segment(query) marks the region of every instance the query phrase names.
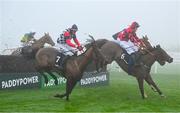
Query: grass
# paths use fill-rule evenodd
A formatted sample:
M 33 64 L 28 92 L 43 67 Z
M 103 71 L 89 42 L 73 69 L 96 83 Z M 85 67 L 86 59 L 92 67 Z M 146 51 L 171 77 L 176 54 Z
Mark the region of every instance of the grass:
M 58 112 L 99 112 L 180 112 L 180 79 L 179 72 L 168 74 L 154 74 L 153 77 L 158 86 L 167 97 L 168 98 L 161 98 L 157 93 L 153 92 L 147 84 L 145 84 L 145 90 L 148 96 L 148 98 L 144 100 L 141 97 L 138 87 L 136 79 L 134 77 L 128 76 L 124 73 L 120 73 L 112 71 L 110 73 L 110 82 L 109 86 L 102 86 L 89 88 L 75 87 L 75 88 L 70 96 L 70 101 L 68 102 L 63 99 L 54 98 L 53 95 L 57 93 L 62 93 L 66 90 L 62 87 L 58 86 L 48 88 L 38 89 L 13 90 L 6 90 L 0 91 L 0 112 Z

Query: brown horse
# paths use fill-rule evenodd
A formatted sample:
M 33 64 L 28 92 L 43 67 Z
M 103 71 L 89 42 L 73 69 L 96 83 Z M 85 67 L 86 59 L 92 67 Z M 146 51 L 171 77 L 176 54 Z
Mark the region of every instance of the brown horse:
M 38 40 L 34 42 L 31 46 L 21 47 L 17 48 L 16 50 L 11 53 L 11 55 L 19 56 L 24 55 L 31 56 L 32 52 L 33 53 L 33 57 L 37 51 L 41 48 L 44 47 L 44 44 L 47 43 L 51 45 L 52 46 L 56 45 L 55 44 L 49 34 L 50 33 L 45 33 L 43 37 L 42 37 Z
M 95 41 L 90 44 L 92 44 L 91 46 L 86 52 L 79 56 L 75 56 L 69 57 L 66 62 L 64 68 L 64 70 L 62 70 L 55 66 L 56 59 L 57 53 L 58 55 L 58 50 L 57 50 L 53 48 L 42 48 L 37 52 L 36 57 L 35 57 L 38 64 L 37 68 L 36 68 L 38 72 L 42 73 L 44 71 L 51 73 L 51 71 L 55 71 L 55 72 L 59 73 L 63 72 L 64 77 L 67 79 L 66 88 L 66 93 L 62 94 L 63 95 L 57 94 L 54 96 L 62 98 L 66 96 L 66 100 L 69 100 L 69 96 L 71 93 L 73 89 L 77 82 L 78 81 L 82 78 L 83 73 L 86 67 L 89 63 L 95 59 L 100 58 L 100 59 L 104 59 L 104 58 L 100 51 L 96 45 Z M 50 74 L 56 81 L 57 82 L 56 78 L 54 75 Z M 48 77 L 44 76 L 46 80 L 47 83 L 47 78 Z
M 154 63 L 156 61 L 162 65 L 164 65 L 166 61 L 170 63 L 173 61 L 173 57 L 172 59 L 159 45 L 155 47 L 152 47 L 148 40 L 147 36 L 142 39 L 146 47 L 146 48 L 143 49 L 145 50 L 144 55 L 141 56 L 140 60 L 142 61 L 143 65 L 134 66 L 132 72 L 132 76 L 136 77 L 136 78 L 138 82 L 139 86 L 142 96 L 143 100 L 144 99 L 146 95 L 144 94 L 144 90 L 143 81 L 145 80 L 153 89 L 155 88 L 161 96 L 163 96 L 162 92 L 160 90 L 152 79 L 150 73 L 151 67 Z M 101 52 L 106 56 L 107 64 L 111 64 L 113 62 L 111 61 L 116 61 L 119 66 L 126 72 L 128 72 L 128 66 L 121 58 L 121 56 L 123 52 L 123 50 L 116 42 L 112 41 L 107 41 L 107 39 L 105 44 L 101 46 Z M 102 39 L 101 40 L 102 42 Z

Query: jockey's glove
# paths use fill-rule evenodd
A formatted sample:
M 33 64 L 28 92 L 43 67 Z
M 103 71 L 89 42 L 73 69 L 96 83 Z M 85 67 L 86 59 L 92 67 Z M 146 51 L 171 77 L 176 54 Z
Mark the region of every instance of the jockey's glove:
M 80 52 L 81 50 L 82 52 L 83 48 L 82 46 L 78 46 L 77 48 Z

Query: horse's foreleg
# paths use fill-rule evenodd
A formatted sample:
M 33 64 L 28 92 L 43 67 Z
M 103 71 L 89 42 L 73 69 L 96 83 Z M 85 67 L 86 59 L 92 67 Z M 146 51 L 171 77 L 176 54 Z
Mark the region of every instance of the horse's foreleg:
M 145 76 L 145 80 L 154 92 L 158 92 L 157 91 L 153 86 L 149 80 L 148 76 L 149 78 L 149 74 L 146 78 Z
M 61 94 L 56 94 L 54 97 L 64 98 L 66 95 L 66 100 L 68 101 L 69 100 L 69 96 L 71 93 L 73 89 L 77 82 L 77 81 L 71 78 L 69 78 L 67 79 L 66 88 L 66 93 L 59 95 Z
M 68 84 L 69 80 L 67 78 L 66 87 L 66 92 L 63 94 L 57 94 L 53 97 L 64 98 L 66 95 L 67 97 L 67 89 L 69 82 Z
M 72 78 L 70 78 L 67 80 L 66 93 L 66 100 L 69 100 L 69 96 L 71 93 L 77 82 L 78 81 Z
M 138 83 L 141 94 L 143 99 L 145 98 L 144 91 L 144 83 L 143 85 L 144 79 L 142 77 L 138 77 L 140 78 L 137 78 Z
M 62 98 L 66 96 L 66 93 L 63 94 L 59 95 L 61 94 L 57 94 L 53 96 L 56 97 Z
M 156 89 L 160 96 L 161 95 L 163 98 L 164 96 L 160 90 L 155 83 L 150 75 L 151 74 L 149 74 L 146 79 L 147 79 L 148 82 Z
M 96 69 L 97 73 L 98 72 L 100 71 L 100 67 L 101 63 L 99 60 L 95 60 L 94 62 Z
M 50 71 L 47 71 L 47 72 L 55 81 L 55 85 L 58 85 L 58 81 L 56 76 Z
M 39 72 L 44 78 L 46 84 L 48 84 L 48 79 L 46 75 L 45 76 L 44 72 L 40 71 Z

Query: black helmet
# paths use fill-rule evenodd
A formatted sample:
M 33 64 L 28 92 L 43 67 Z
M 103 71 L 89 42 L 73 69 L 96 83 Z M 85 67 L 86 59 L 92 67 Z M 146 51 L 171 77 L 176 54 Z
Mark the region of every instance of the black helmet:
M 131 28 L 135 29 L 133 28 L 137 28 L 141 26 L 136 22 L 132 22 L 131 27 Z
M 73 24 L 71 28 L 73 30 L 77 31 L 78 29 L 77 25 L 75 24 Z

